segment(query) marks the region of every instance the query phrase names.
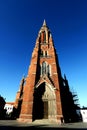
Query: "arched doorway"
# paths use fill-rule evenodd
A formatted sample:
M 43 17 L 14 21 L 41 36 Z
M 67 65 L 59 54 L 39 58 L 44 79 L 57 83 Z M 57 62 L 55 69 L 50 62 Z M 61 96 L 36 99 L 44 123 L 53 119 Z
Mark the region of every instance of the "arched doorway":
M 41 83 L 40 85 L 35 88 L 34 95 L 33 110 L 33 120 L 44 119 L 55 118 L 56 114 L 56 99 L 55 92 L 53 88 L 49 83 L 45 82 Z

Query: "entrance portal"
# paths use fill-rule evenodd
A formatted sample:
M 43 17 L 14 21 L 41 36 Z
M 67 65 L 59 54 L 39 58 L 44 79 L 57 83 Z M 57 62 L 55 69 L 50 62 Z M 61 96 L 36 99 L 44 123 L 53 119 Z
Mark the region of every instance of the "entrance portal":
M 44 119 L 49 119 L 49 117 L 53 117 L 51 118 L 55 117 L 56 113 L 56 101 L 55 94 L 54 90 L 53 90 L 51 85 L 50 85 L 45 82 L 43 82 L 43 83 L 39 85 L 39 86 L 35 88 L 34 94 L 33 109 L 33 120 Z

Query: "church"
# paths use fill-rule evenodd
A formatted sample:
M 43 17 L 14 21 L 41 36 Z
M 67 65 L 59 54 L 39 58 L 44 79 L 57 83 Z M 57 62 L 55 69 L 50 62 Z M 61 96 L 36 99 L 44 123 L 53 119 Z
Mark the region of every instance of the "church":
M 56 123 L 59 123 L 73 121 L 77 119 L 76 108 L 77 105 L 74 104 L 73 96 L 69 89 L 68 80 L 67 81 L 65 74 L 63 79 L 62 77 L 61 72 L 61 71 L 58 60 L 58 56 L 56 52 L 52 35 L 50 30 L 46 23 L 45 19 L 38 33 L 34 49 L 33 50 L 29 67 L 27 76 L 22 79 L 20 84 L 19 91 L 17 92 L 15 101 L 14 106 L 17 111 L 17 119 L 21 121 L 25 121 L 32 122 L 36 120 L 45 120 L 52 121 Z

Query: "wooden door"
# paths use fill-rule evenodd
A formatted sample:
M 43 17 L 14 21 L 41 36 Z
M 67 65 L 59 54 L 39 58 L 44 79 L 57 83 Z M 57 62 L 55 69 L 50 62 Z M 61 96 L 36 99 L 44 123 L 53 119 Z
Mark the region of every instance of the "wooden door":
M 48 101 L 44 101 L 44 119 L 48 119 Z

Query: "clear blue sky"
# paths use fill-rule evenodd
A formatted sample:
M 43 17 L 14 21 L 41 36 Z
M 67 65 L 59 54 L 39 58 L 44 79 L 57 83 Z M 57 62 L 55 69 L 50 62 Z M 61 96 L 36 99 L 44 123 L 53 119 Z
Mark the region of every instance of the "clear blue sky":
M 86 106 L 87 108 L 87 0 L 0 0 L 0 95 L 7 99 L 5 100 L 8 101 L 14 101 L 16 96 L 16 92 L 17 92 L 19 88 L 20 82 L 24 74 L 26 76 L 28 72 L 28 68 L 30 63 L 32 51 L 33 51 L 38 33 L 39 30 L 43 23 L 44 18 L 45 19 L 49 28 L 51 30 L 59 60 L 59 62 L 61 69 L 62 75 L 66 74 L 66 76 L 68 80 L 71 91 L 73 91 L 77 93 L 79 100 L 80 106 Z

